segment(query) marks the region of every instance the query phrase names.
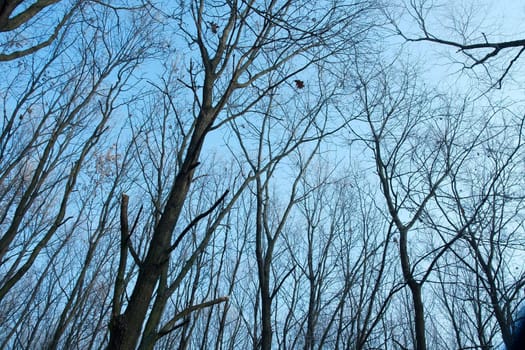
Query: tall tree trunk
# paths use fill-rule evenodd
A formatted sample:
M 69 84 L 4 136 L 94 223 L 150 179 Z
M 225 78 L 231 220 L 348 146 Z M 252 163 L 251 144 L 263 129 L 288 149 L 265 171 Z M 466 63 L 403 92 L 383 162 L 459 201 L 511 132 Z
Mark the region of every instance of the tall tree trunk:
M 263 218 L 264 214 L 263 209 L 264 205 L 263 200 L 264 195 L 260 177 L 256 177 L 257 193 L 256 234 L 256 256 L 257 262 L 261 301 L 261 350 L 271 350 L 272 344 L 271 306 L 270 283 L 270 266 L 269 261 L 271 258 L 268 254 L 268 252 L 265 253 L 263 248 L 264 230 Z
M 414 322 L 415 326 L 416 346 L 416 350 L 426 350 L 425 320 L 424 315 L 424 307 L 422 299 L 421 290 L 421 285 L 414 281 L 414 283 L 410 283 L 409 287 L 411 291 L 414 309 L 414 314 L 415 320 Z
M 407 239 L 408 231 L 406 228 L 398 226 L 400 233 L 399 245 L 401 265 L 404 277 L 410 290 L 412 298 L 414 310 L 414 315 L 415 345 L 415 350 L 426 350 L 425 322 L 424 307 L 421 292 L 421 284 L 414 279 L 409 259 L 407 244 Z
M 124 314 L 114 317 L 110 324 L 110 339 L 107 349 L 131 350 L 135 349 L 142 332 L 143 324 L 152 299 L 155 288 L 160 278 L 162 270 L 169 261 L 169 257 L 172 233 L 180 215 L 184 202 L 189 190 L 198 161 L 205 136 L 211 124 L 213 113 L 202 111 L 200 114 L 182 166 L 174 181 L 163 213 L 156 227 L 145 259 L 141 265 L 135 286 Z

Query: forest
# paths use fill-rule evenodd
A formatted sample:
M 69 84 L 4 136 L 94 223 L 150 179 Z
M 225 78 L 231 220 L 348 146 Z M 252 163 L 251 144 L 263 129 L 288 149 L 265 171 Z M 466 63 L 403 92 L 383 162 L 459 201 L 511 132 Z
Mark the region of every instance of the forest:
M 511 349 L 520 308 L 525 306 L 525 98 L 523 94 L 525 31 L 520 31 L 525 13 L 525 4 L 511 9 L 497 1 L 407 0 L 1 0 L 0 7 L 0 349 L 260 349 L 437 350 L 460 349 Z

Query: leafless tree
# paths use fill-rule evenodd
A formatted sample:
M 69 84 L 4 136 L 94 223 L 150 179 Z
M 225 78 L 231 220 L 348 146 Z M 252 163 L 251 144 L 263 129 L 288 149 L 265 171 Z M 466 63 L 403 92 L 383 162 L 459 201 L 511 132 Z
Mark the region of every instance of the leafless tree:
M 205 139 L 211 131 L 248 110 L 279 86 L 313 63 L 338 51 L 346 40 L 357 40 L 369 25 L 358 22 L 370 4 L 363 3 L 324 7 L 318 4 L 313 9 L 309 3 L 275 2 L 264 4 L 253 2 L 225 2 L 221 4 L 213 4 L 202 1 L 195 1 L 179 9 L 180 13 L 166 13 L 169 21 L 174 17 L 180 32 L 189 45 L 197 47 L 199 54 L 189 58 L 187 76 L 181 80 L 193 96 L 192 122 L 180 123 L 188 140 L 183 149 L 171 151 L 181 154 L 181 163 L 170 189 L 151 239 L 147 244 L 147 254 L 137 262 L 140 268 L 129 301 L 121 313 L 119 307 L 115 308 L 110 326 L 111 334 L 108 349 L 130 349 L 135 347 L 141 337 L 141 332 L 157 287 L 163 284 L 162 279 L 169 265 L 171 253 L 179 244 L 171 238 L 177 226 L 199 162 Z M 157 306 L 153 305 L 154 313 L 150 314 L 146 329 L 156 330 L 161 316 L 156 312 Z M 159 300 L 158 311 L 162 312 L 164 303 Z M 233 113 L 223 115 L 227 105 Z M 358 34 L 354 39 L 344 34 Z M 232 102 L 240 108 L 233 108 Z M 217 206 L 223 200 L 220 196 Z
M 110 229 L 114 197 L 103 197 L 116 191 L 115 182 L 108 179 L 118 172 L 118 153 L 106 138 L 109 126 L 119 124 L 113 119 L 130 97 L 129 87 L 136 82 L 131 73 L 153 52 L 156 42 L 150 35 L 151 27 L 140 13 L 133 14 L 119 32 L 108 30 L 113 26 L 115 13 L 104 7 L 95 5 L 81 7 L 73 17 L 94 16 L 91 22 L 78 21 L 68 22 L 68 30 L 63 30 L 49 46 L 40 50 L 41 58 L 34 55 L 19 58 L 14 62 L 2 63 L 8 73 L 1 83 L 3 115 L 1 124 L 0 159 L 1 168 L 0 177 L 0 299 L 3 305 L 27 301 L 27 307 L 20 309 L 2 308 L 2 314 L 13 322 L 4 324 L 3 342 L 5 346 L 31 347 L 34 343 L 45 344 L 55 337 L 53 348 L 64 334 L 70 320 L 80 320 L 87 299 L 97 287 L 96 277 L 91 274 L 105 264 L 101 262 L 91 263 L 99 241 Z M 38 295 L 48 295 L 48 300 L 40 306 L 46 308 L 36 320 L 36 304 Z M 74 251 L 85 253 L 83 266 L 78 265 Z M 32 329 L 32 335 L 21 336 L 24 327 Z M 79 338 L 72 338 L 70 342 L 79 344 Z M 77 330 L 77 334 L 84 332 L 86 328 Z
M 58 0 L 43 0 L 29 1 L 7 0 L 2 2 L 0 9 L 0 33 L 2 40 L 0 43 L 0 62 L 14 60 L 34 53 L 42 49 L 51 45 L 54 41 L 58 39 L 62 31 L 67 27 L 69 22 L 81 3 L 66 4 L 66 2 Z M 54 18 L 53 12 L 64 12 L 55 18 Z M 41 28 L 49 26 L 48 30 L 36 29 L 38 24 Z
M 4 1 L 0 8 L 0 67 L 5 74 L 0 82 L 0 311 L 0 348 L 152 349 L 157 348 L 267 349 L 488 348 L 511 343 L 513 322 L 525 282 L 524 270 L 516 263 L 523 252 L 523 116 L 516 106 L 499 103 L 490 92 L 473 101 L 468 93 L 452 95 L 428 85 L 400 51 L 392 63 L 390 54 L 375 27 L 381 8 L 389 21 L 381 30 L 393 30 L 405 40 L 453 46 L 465 54 L 467 68 L 486 67 L 508 50 L 515 50 L 496 81 L 499 85 L 516 65 L 525 47 L 523 41 L 492 42 L 486 34 L 443 39 L 434 33 L 427 16 L 433 8 L 423 1 L 411 1 L 403 8 L 417 28 L 406 31 L 406 18 L 394 16 L 387 5 L 374 1 L 184 1 L 176 5 L 152 1 L 33 1 Z
M 376 336 L 381 333 L 378 326 L 387 311 L 390 299 L 404 284 L 401 278 L 395 278 L 393 243 L 388 238 L 392 231 L 387 229 L 388 223 L 375 206 L 375 198 L 367 196 L 365 181 L 348 175 L 346 170 L 336 170 L 323 162 L 310 167 L 301 184 L 302 191 L 308 194 L 297 203 L 298 210 L 284 238 L 294 270 L 289 277 L 289 282 L 283 284 L 283 293 L 278 294 L 275 302 L 287 311 L 282 332 L 281 348 L 351 348 L 360 349 L 372 346 L 383 346 Z
M 522 253 L 520 232 L 522 224 L 521 205 L 523 201 L 523 183 L 517 171 L 523 152 L 523 119 L 503 109 L 497 109 L 494 114 L 497 118 L 492 119 L 484 134 L 484 142 L 474 149 L 476 157 L 462 172 L 454 175 L 451 189 L 447 194 L 436 198 L 442 218 L 446 218 L 446 224 L 434 219 L 435 215 L 428 216 L 432 226 L 442 234 L 448 230 L 461 233 L 461 243 L 451 249 L 458 265 L 463 279 L 456 289 L 464 296 L 463 302 L 472 305 L 473 309 L 462 316 L 471 318 L 478 338 L 476 344 L 486 349 L 497 345 L 495 335 L 500 332 L 505 346 L 509 347 L 512 342 L 512 323 L 524 284 L 523 270 L 515 267 L 515 256 Z M 444 292 L 449 293 L 445 286 L 450 277 L 444 280 Z M 451 300 L 447 307 L 452 308 L 456 302 Z
M 435 22 L 432 17 L 438 16 L 438 4 L 422 0 L 403 1 L 402 6 L 407 17 L 407 23 L 403 23 L 402 17 L 397 10 L 385 12 L 387 18 L 395 32 L 408 42 L 428 42 L 450 47 L 455 49 L 467 59 L 463 68 L 471 69 L 478 66 L 486 68 L 485 73 L 490 77 L 496 74 L 486 67 L 490 63 L 499 59 L 505 62 L 493 81 L 492 86 L 501 88 L 503 82 L 514 66 L 520 59 L 525 49 L 525 39 L 520 38 L 515 40 L 501 40 L 490 38 L 494 36 L 479 29 L 474 20 L 475 15 L 472 8 L 460 16 L 452 16 L 451 25 L 435 25 L 429 24 Z M 417 28 L 416 32 L 412 28 Z
M 457 139 L 463 125 L 462 121 L 464 106 L 453 107 L 444 95 L 421 90 L 417 83 L 417 77 L 411 74 L 409 69 L 402 69 L 400 73 L 387 73 L 392 71 L 379 65 L 379 69 L 369 75 L 360 74 L 360 90 L 364 111 L 363 121 L 368 125 L 370 132 L 369 136 L 359 136 L 359 123 L 353 127 L 354 133 L 363 140 L 373 153 L 378 178 L 389 215 L 397 231 L 396 237 L 401 270 L 411 294 L 414 320 L 414 344 L 405 346 L 412 346 L 417 349 L 426 349 L 427 345 L 422 285 L 428 280 L 438 260 L 459 238 L 459 234 L 440 241 L 439 247 L 426 251 L 424 240 L 430 239 L 421 220 L 431 201 L 449 181 L 449 175 L 458 172 L 465 159 L 473 149 L 469 147 L 458 147 Z M 467 142 L 476 143 L 477 135 L 466 138 Z

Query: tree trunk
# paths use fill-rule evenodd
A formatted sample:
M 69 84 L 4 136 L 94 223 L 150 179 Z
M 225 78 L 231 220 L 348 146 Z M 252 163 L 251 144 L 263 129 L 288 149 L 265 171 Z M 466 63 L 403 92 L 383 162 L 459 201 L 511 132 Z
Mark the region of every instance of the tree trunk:
M 169 260 L 172 233 L 180 214 L 192 180 L 195 168 L 197 165 L 204 138 L 212 122 L 211 117 L 212 113 L 207 113 L 203 111 L 199 116 L 184 162 L 176 177 L 163 213 L 155 230 L 145 260 L 141 265 L 136 284 L 134 288 L 128 305 L 124 314 L 114 317 L 110 323 L 110 338 L 107 350 L 134 350 L 141 336 L 144 321 L 152 299 L 155 288 L 159 280 L 162 271 Z
M 416 350 L 426 350 L 425 320 L 424 315 L 424 308 L 422 300 L 421 289 L 421 285 L 414 281 L 408 285 L 411 291 L 414 309 L 415 324 L 416 346 Z

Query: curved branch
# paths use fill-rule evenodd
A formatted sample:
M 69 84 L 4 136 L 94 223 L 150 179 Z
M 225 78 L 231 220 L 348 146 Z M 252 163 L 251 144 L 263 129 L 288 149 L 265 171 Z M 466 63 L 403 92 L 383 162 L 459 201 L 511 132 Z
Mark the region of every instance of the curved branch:
M 57 38 L 61 30 L 65 25 L 66 23 L 71 17 L 79 5 L 76 5 L 67 13 L 57 25 L 54 30 L 52 34 L 45 40 L 35 45 L 25 49 L 16 51 L 9 53 L 0 53 L 0 62 L 11 61 L 34 53 L 43 48 L 50 46 Z M 3 31 L 0 23 L 0 32 Z M 4 14 L 0 13 L 0 17 Z M 57 3 L 57 0 L 53 1 Z

